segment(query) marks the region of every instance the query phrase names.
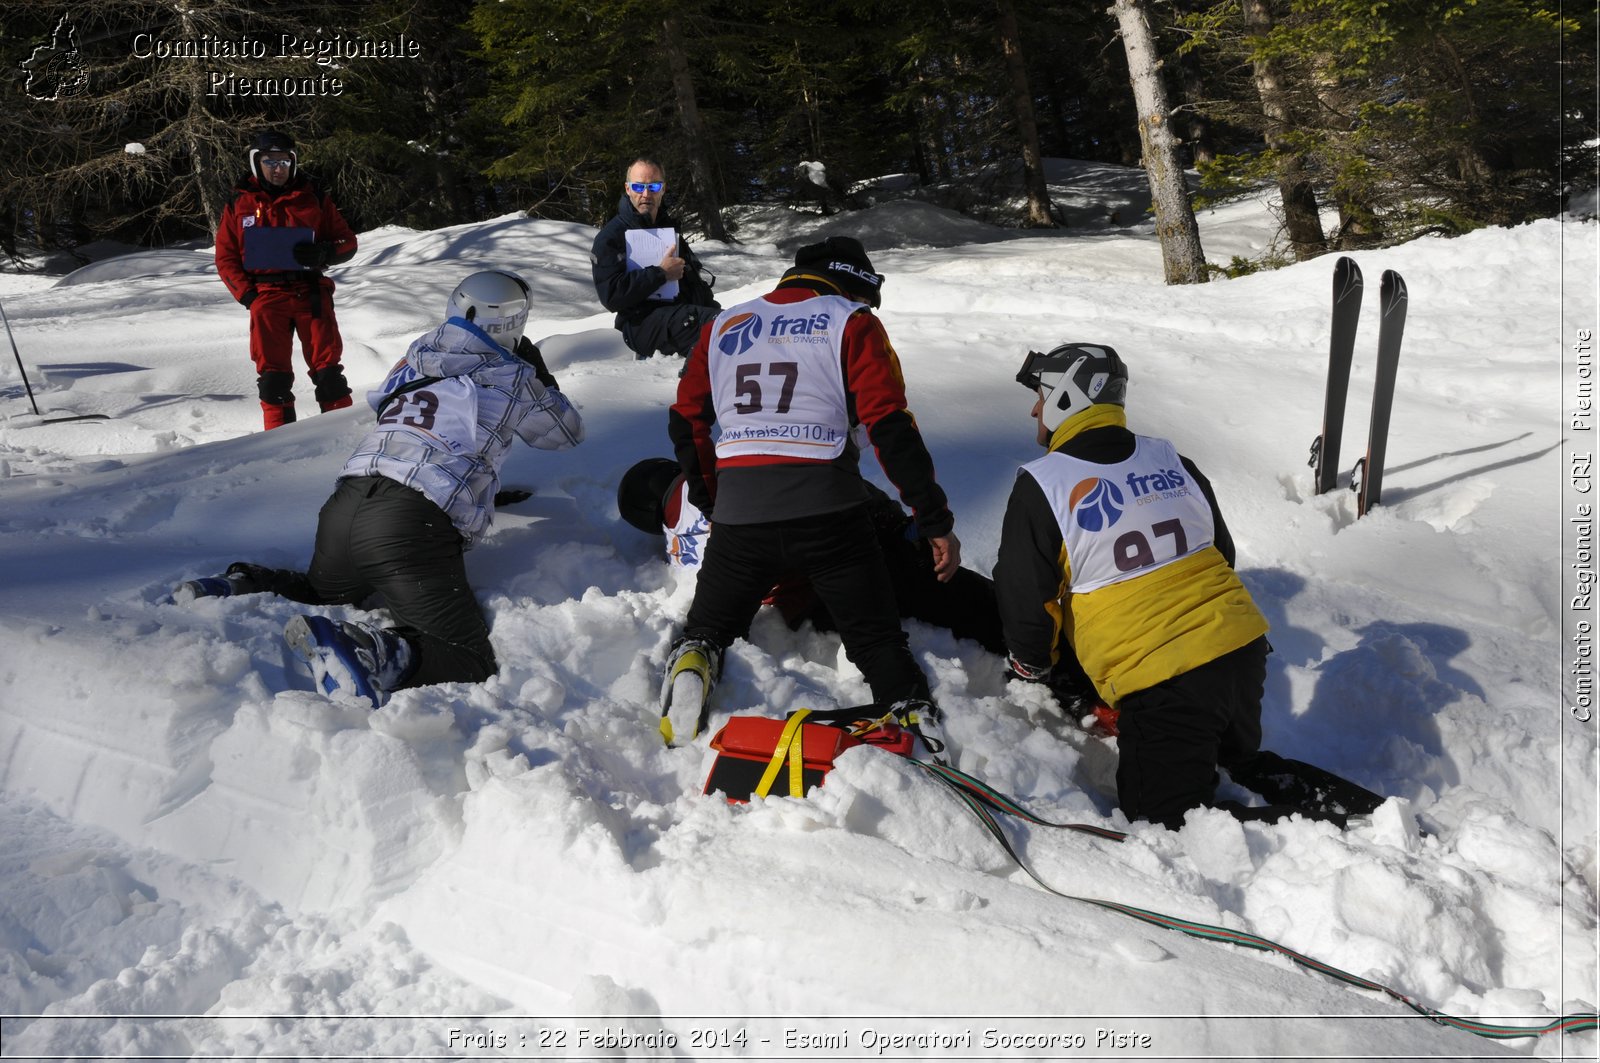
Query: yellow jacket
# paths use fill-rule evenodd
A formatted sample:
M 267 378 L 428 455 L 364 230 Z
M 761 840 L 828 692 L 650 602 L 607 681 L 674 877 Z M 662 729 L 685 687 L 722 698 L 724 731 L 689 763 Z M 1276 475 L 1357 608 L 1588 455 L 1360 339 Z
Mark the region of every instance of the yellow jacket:
M 1164 440 L 1136 436 L 1127 430 L 1122 408 L 1099 404 L 1061 424 L 1051 439 L 1049 454 L 1020 470 L 1007 508 L 994 576 L 1008 648 L 1015 660 L 1037 667 L 1055 663 L 1063 634 L 1107 704 L 1209 662 L 1266 634 L 1269 626 L 1232 567 L 1233 545 L 1208 480 Z M 1104 530 L 1116 546 L 1083 547 L 1091 539 L 1078 529 L 1092 525 L 1098 534 L 1105 518 L 1084 517 L 1074 508 L 1097 497 L 1115 526 Z M 1181 458 L 1181 468 L 1165 468 L 1160 477 L 1129 474 L 1124 481 L 1113 476 L 1163 454 Z M 1076 592 L 1069 542 L 1078 542 L 1080 568 L 1088 565 L 1100 579 L 1078 574 L 1078 584 L 1094 583 L 1093 590 Z M 1079 497 L 1104 473 L 1109 486 L 1099 496 Z M 1157 522 L 1155 532 L 1141 523 L 1151 513 L 1174 518 Z M 1118 557 L 1110 582 L 1104 580 L 1108 556 Z M 1151 483 L 1159 484 L 1166 499 L 1151 497 Z

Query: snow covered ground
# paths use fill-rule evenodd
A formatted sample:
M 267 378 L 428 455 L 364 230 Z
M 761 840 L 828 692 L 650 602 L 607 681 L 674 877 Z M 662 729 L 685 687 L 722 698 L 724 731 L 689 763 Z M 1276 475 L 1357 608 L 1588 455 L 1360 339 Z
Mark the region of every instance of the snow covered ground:
M 242 559 L 295 567 L 307 561 L 317 511 L 370 414 L 358 407 L 262 434 L 246 347 L 246 318 L 214 276 L 209 250 L 148 251 L 99 262 L 61 279 L 0 273 L 0 291 L 43 416 L 34 415 L 7 349 L 0 376 L 0 1025 L 4 1057 L 767 1058 L 1595 1058 L 1592 1031 L 1497 1042 L 1429 1022 L 1383 994 L 1355 989 L 1275 955 L 1197 939 L 1039 890 L 956 800 L 907 764 L 873 750 L 851 750 L 813 797 L 734 806 L 701 795 L 707 748 L 663 749 L 656 730 L 656 672 L 693 593 L 615 513 L 614 484 L 633 461 L 662 454 L 678 362 L 633 362 L 592 298 L 585 227 L 510 217 L 432 232 L 379 229 L 336 275 L 348 373 L 360 392 L 434 322 L 453 284 L 475 268 L 512 267 L 532 281 L 539 303 L 529 329 L 588 422 L 588 441 L 571 453 L 513 452 L 504 481 L 536 493 L 505 511 L 468 561 L 503 667 L 489 684 L 406 690 L 378 713 L 318 696 L 279 638 L 296 605 L 259 596 L 169 605 L 173 585 Z M 1595 325 L 1596 224 L 1555 220 L 1355 255 L 1369 284 L 1344 445 L 1347 469 L 1364 447 L 1380 272 L 1400 270 L 1412 296 L 1382 507 L 1357 522 L 1348 492 L 1313 497 L 1304 456 L 1320 420 L 1332 258 L 1197 287 L 1164 288 L 1152 226 L 1137 220 L 1138 172 L 1081 164 L 1056 168 L 1057 192 L 1084 224 L 1051 234 L 1009 232 L 906 201 L 829 219 L 771 211 L 744 218 L 743 244 L 701 244 L 724 303 L 764 291 L 796 243 L 827 231 L 859 234 L 888 278 L 882 312 L 954 512 L 967 566 L 988 572 L 1014 467 L 1035 455 L 1029 396 L 1012 379 L 1024 351 L 1072 339 L 1111 343 L 1131 365 L 1130 426 L 1171 437 L 1214 481 L 1239 547 L 1241 574 L 1273 624 L 1265 742 L 1393 797 L 1366 825 L 1249 824 L 1198 811 L 1178 833 L 1122 820 L 1109 789 L 1112 751 L 1003 678 L 1000 660 L 939 630 L 909 625 L 965 769 L 1047 818 L 1130 830 L 1124 843 L 1011 823 L 1017 848 L 1056 890 L 1257 934 L 1455 1016 L 1528 1027 L 1596 1008 L 1597 741 L 1563 706 L 1563 354 L 1575 329 Z M 715 716 L 860 703 L 867 690 L 832 638 L 764 616 L 731 655 Z M 1213 263 L 1260 253 L 1271 231 L 1270 202 L 1251 198 L 1204 213 L 1200 233 Z

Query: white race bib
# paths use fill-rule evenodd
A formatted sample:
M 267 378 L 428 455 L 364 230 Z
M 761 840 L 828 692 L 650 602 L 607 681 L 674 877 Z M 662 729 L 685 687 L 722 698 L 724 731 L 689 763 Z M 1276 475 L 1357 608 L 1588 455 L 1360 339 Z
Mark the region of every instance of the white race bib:
M 449 377 L 393 396 L 385 404 L 374 430 L 382 432 L 404 431 L 421 436 L 434 445 L 456 454 L 477 451 L 478 390 L 471 381 L 457 377 Z
M 1109 465 L 1087 462 L 1055 451 L 1023 467 L 1041 486 L 1060 526 L 1070 568 L 1072 593 L 1084 593 L 1145 574 L 1212 545 L 1215 533 L 1210 504 L 1185 468 L 1176 450 L 1168 440 L 1139 436 L 1133 453 L 1126 461 Z
M 843 454 L 849 434 L 849 416 L 841 356 L 842 334 L 849 316 L 861 306 L 838 296 L 819 296 L 794 303 L 775 303 L 759 298 L 720 313 L 714 322 L 707 359 L 719 433 L 715 446 L 719 459 L 747 455 L 771 455 L 827 461 Z

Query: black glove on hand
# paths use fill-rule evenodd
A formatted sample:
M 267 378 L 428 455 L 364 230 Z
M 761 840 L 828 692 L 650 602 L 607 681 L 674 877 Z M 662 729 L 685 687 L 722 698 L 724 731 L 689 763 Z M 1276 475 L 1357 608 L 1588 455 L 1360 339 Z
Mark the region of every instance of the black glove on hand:
M 293 246 L 292 253 L 295 261 L 306 269 L 317 270 L 324 268 L 333 256 L 333 245 L 329 243 L 304 241 Z
M 493 496 L 493 503 L 496 508 L 514 504 L 530 498 L 533 494 L 532 490 L 517 488 L 507 488 L 499 491 Z
M 251 288 L 242 295 L 238 301 L 244 308 L 248 309 L 254 300 L 258 297 L 259 293 L 257 289 Z
M 533 367 L 541 384 L 547 388 L 559 388 L 558 383 L 547 367 L 540 349 L 525 336 L 519 340 L 515 352 L 516 356 Z

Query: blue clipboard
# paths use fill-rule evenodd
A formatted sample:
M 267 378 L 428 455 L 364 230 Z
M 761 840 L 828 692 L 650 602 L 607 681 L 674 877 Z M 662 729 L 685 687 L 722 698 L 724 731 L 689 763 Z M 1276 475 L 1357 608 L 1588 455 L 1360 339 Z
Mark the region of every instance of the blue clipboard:
M 314 241 L 314 229 L 307 227 L 295 227 L 254 225 L 244 229 L 243 265 L 246 270 L 302 270 L 306 268 L 297 262 L 293 255 L 293 249 L 297 244 Z

